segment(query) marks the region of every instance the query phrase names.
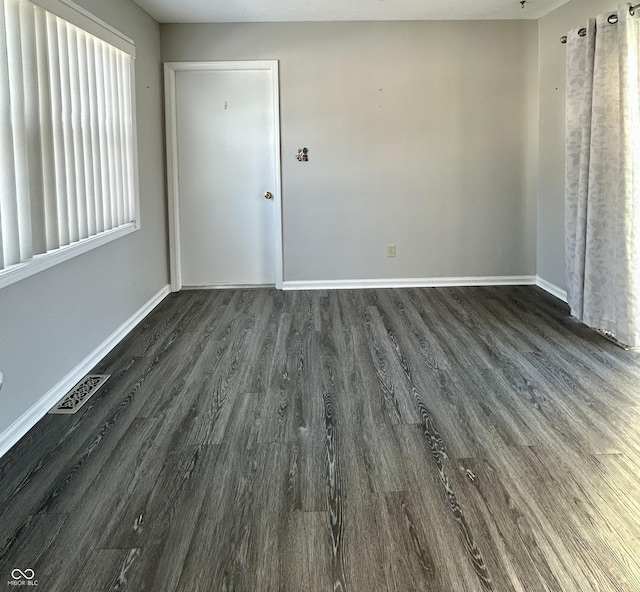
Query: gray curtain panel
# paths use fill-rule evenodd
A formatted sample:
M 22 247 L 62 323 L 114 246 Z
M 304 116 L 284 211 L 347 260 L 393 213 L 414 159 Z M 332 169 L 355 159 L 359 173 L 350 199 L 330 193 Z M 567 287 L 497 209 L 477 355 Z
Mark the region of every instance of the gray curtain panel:
M 640 17 L 630 15 L 628 4 L 618 9 L 618 23 L 609 23 L 610 12 L 588 22 L 585 36 L 581 36 L 578 29 L 569 32 L 567 47 L 567 85 L 566 184 L 565 188 L 566 264 L 568 300 L 572 315 L 591 327 L 610 332 L 623 344 L 640 347 Z

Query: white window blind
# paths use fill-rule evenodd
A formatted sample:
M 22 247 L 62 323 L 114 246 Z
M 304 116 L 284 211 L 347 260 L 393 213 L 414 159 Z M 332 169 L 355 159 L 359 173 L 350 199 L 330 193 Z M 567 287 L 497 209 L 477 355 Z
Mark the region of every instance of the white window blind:
M 106 34 L 97 37 L 102 25 L 93 23 L 91 33 L 29 0 L 0 0 L 0 279 L 15 267 L 26 268 L 32 263 L 96 238 L 123 228 L 134 229 L 137 222 L 137 180 L 135 135 L 133 111 L 133 44 L 106 26 L 102 28 Z M 78 13 L 81 23 L 88 20 L 87 13 L 69 2 L 58 2 L 63 14 Z M 56 5 L 52 0 L 41 0 L 43 5 Z M 103 39 L 123 41 L 115 45 Z

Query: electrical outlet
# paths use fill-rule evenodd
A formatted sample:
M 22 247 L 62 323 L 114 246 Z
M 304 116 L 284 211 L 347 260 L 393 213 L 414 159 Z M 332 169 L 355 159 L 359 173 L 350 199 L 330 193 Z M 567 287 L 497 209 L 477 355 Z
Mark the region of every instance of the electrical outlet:
M 396 255 L 396 244 L 388 244 L 387 247 L 387 257 L 395 257 Z

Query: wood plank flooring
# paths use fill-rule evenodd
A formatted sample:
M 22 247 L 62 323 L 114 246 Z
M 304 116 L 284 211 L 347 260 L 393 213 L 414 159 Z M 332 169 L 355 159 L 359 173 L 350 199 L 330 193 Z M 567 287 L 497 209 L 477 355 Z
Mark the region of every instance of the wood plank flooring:
M 640 354 L 622 350 L 568 317 L 566 306 L 535 287 L 474 288 L 283 292 L 268 289 L 183 292 L 169 296 L 95 370 L 113 377 L 75 416 L 47 415 L 0 462 L 0 590 L 10 589 L 11 571 L 33 569 L 41 591 L 411 592 L 640 592 Z

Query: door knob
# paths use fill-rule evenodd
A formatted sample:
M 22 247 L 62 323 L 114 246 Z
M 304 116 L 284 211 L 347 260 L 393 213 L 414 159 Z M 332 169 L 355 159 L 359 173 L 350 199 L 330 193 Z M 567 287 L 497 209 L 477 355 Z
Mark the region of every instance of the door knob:
M 273 198 L 273 194 L 270 192 L 268 191 L 264 193 L 264 197 L 267 199 L 271 199 Z

